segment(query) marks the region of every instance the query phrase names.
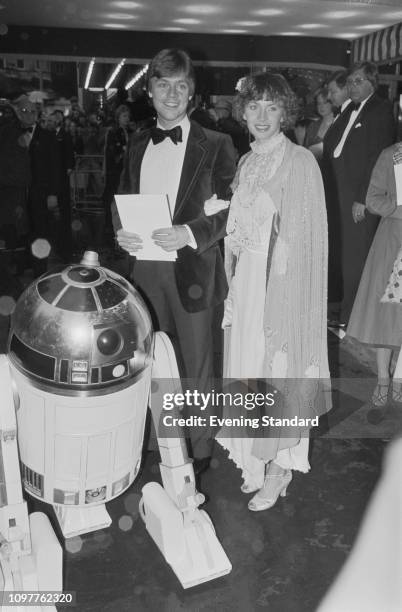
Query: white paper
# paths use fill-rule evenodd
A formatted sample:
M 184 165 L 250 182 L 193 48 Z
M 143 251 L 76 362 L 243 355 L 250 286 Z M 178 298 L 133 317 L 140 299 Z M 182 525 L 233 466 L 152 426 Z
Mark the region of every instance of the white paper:
M 115 195 L 115 199 L 123 230 L 134 233 L 140 236 L 143 242 L 143 248 L 133 254 L 140 260 L 171 261 L 177 260 L 177 251 L 167 252 L 155 244 L 151 236 L 155 229 L 172 227 L 171 217 L 167 194 L 130 194 L 128 195 Z
M 396 184 L 397 206 L 402 206 L 402 163 L 397 163 L 399 164 L 394 165 L 395 180 Z

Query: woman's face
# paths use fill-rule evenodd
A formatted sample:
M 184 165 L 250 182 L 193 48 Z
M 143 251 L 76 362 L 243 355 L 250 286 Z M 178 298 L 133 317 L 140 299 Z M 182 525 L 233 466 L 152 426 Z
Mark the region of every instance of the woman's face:
M 282 103 L 269 100 L 262 99 L 260 100 L 251 100 L 246 104 L 243 117 L 247 124 L 248 129 L 255 139 L 261 141 L 268 140 L 280 132 L 281 120 L 284 115 L 284 109 Z
M 323 117 L 329 116 L 332 112 L 332 105 L 330 101 L 322 96 L 323 95 L 318 95 L 317 98 L 316 103 L 317 107 L 317 111 L 320 116 Z
M 127 127 L 129 123 L 130 119 L 130 115 L 128 111 L 123 111 L 119 116 L 119 123 L 120 127 Z

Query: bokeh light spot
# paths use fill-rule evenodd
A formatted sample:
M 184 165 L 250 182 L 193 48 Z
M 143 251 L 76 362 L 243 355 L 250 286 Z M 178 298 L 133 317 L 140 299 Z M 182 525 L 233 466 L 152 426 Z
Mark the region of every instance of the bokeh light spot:
M 188 294 L 191 299 L 198 299 L 202 296 L 203 292 L 202 288 L 197 284 L 194 284 L 190 286 L 188 290 Z
M 49 256 L 51 249 L 51 245 L 46 239 L 38 238 L 32 243 L 31 247 L 31 251 L 34 257 L 39 259 L 43 259 Z
M 118 523 L 119 527 L 122 531 L 129 531 L 133 526 L 133 522 L 134 524 L 132 517 L 127 515 L 125 515 L 120 518 Z
M 83 544 L 82 538 L 79 536 L 75 536 L 75 537 L 67 539 L 65 543 L 66 550 L 70 553 L 75 554 L 81 551 Z
M 0 314 L 4 316 L 6 316 L 10 315 L 14 311 L 16 303 L 14 299 L 10 296 L 1 296 L 0 299 Z

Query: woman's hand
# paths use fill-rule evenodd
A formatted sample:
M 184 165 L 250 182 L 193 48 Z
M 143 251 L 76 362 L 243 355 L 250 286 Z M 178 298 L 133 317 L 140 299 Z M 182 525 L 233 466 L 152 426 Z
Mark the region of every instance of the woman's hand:
M 206 216 L 211 216 L 219 212 L 228 208 L 231 202 L 219 199 L 215 193 L 211 198 L 205 201 L 204 206 L 204 212 Z
M 142 249 L 142 244 L 143 246 L 142 240 L 139 235 L 125 231 L 121 229 L 116 232 L 116 239 L 120 247 L 124 250 L 131 254 L 132 254 Z

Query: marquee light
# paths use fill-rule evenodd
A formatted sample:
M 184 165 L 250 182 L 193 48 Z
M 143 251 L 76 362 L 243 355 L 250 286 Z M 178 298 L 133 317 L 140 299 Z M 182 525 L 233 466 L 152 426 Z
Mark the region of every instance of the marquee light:
M 136 82 L 143 77 L 146 73 L 148 69 L 149 65 L 147 64 L 138 72 L 137 72 L 135 76 L 129 81 L 127 83 L 125 86 L 125 89 L 128 90 L 132 88 Z
M 111 85 L 121 70 L 126 60 L 125 58 L 121 60 L 121 61 L 116 67 L 112 74 L 107 82 L 106 81 L 105 88 L 106 90 L 110 88 Z
M 88 67 L 88 68 L 85 81 L 84 89 L 88 89 L 95 62 L 95 58 L 92 58 Z

